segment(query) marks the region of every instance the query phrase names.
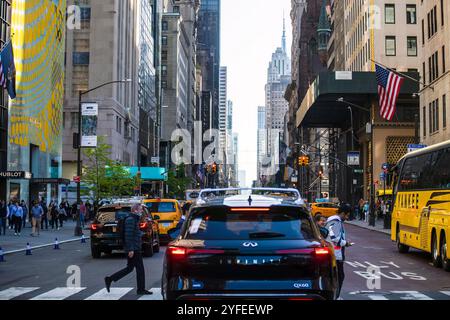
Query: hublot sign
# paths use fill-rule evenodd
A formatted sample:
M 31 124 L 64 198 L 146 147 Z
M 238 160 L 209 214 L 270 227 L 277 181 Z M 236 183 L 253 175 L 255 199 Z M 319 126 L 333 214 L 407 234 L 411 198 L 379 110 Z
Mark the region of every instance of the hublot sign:
M 32 174 L 28 172 L 22 171 L 6 171 L 4 172 L 0 172 L 0 179 L 26 179 L 28 180 L 32 178 Z

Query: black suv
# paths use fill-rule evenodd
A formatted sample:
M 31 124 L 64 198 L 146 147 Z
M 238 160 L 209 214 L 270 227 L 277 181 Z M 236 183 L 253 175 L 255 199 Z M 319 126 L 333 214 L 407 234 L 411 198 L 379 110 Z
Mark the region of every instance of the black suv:
M 162 293 L 165 300 L 242 299 L 335 300 L 337 291 L 337 269 L 333 246 L 324 240 L 306 207 L 300 204 L 300 197 L 295 201 L 285 197 L 279 197 L 277 188 L 277 196 L 267 195 L 226 196 L 221 199 L 215 197 L 210 201 L 200 200 L 191 210 L 181 230 L 173 230 L 169 233 L 176 239 L 170 243 L 165 255 L 162 279 Z
M 121 203 L 119 204 L 112 204 L 106 205 L 100 208 L 90 228 L 91 244 L 91 253 L 93 258 L 100 258 L 102 253 L 111 254 L 113 250 L 123 250 L 123 242 L 118 232 L 118 221 L 131 213 L 131 208 L 135 205 L 131 203 Z M 158 223 L 154 220 L 145 205 L 142 205 L 142 216 L 140 222 L 140 229 L 142 232 L 142 252 L 145 257 L 151 257 L 155 253 L 159 252 L 160 248 Z

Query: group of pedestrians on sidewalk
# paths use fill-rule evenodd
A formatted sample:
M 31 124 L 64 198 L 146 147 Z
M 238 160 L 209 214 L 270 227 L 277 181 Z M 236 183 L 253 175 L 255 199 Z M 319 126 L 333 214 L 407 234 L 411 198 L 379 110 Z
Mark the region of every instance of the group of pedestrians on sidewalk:
M 48 230 L 50 226 L 54 230 L 60 230 L 67 219 L 70 208 L 66 200 L 59 205 L 56 201 L 51 201 L 47 207 L 46 200 L 42 199 L 39 201 L 33 201 L 30 210 L 24 201 L 13 200 L 12 199 L 8 205 L 5 200 L 0 200 L 0 235 L 6 235 L 7 228 L 13 230 L 15 236 L 20 236 L 28 221 L 32 230 L 31 236 L 40 236 L 40 230 Z

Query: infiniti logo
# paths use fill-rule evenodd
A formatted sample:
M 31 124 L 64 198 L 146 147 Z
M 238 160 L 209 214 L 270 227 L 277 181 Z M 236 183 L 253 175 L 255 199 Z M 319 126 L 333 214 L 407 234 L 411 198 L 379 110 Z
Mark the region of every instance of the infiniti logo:
M 253 247 L 253 248 L 258 246 L 258 243 L 254 242 L 247 242 L 243 243 L 243 246 L 247 248 L 252 247 Z

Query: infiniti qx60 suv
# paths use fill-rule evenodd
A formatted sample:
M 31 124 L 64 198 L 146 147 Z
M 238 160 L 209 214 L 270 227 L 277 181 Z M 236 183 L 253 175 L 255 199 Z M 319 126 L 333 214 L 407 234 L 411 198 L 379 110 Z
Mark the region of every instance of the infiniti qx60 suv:
M 184 299 L 190 300 L 203 299 L 275 299 L 310 300 L 336 299 L 337 285 L 337 269 L 333 246 L 323 239 L 310 214 L 300 197 L 296 189 L 217 189 L 202 191 L 196 204 L 191 210 L 182 228 L 171 232 L 175 239 L 169 245 L 165 255 L 162 280 L 162 296 L 167 300 Z M 231 195 L 235 191 L 240 194 Z

